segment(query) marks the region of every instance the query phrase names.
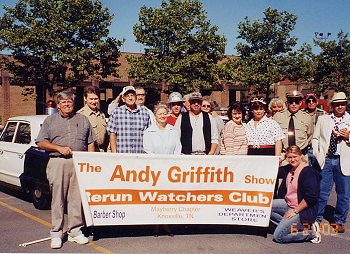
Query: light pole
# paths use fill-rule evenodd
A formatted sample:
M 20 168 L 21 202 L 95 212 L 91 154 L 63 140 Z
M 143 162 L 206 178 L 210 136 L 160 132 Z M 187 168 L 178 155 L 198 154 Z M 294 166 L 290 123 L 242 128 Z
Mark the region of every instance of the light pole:
M 321 32 L 315 32 L 315 38 L 319 40 L 323 40 L 325 43 L 331 34 L 330 32 L 325 33 Z

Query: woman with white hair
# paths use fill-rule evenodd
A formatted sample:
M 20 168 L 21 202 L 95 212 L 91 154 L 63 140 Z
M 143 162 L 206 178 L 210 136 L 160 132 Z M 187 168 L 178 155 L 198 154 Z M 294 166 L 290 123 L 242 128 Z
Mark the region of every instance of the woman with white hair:
M 173 126 L 167 123 L 168 111 L 169 111 L 167 105 L 164 103 L 160 102 L 154 107 L 155 123 L 148 128 L 144 131 L 143 141 L 144 151 L 149 154 L 181 154 L 182 147 L 179 134 Z M 168 235 L 173 236 L 173 234 L 170 229 L 169 225 L 163 225 L 164 229 Z M 155 225 L 154 235 L 157 237 L 159 232 L 159 225 Z
M 154 106 L 155 123 L 148 128 L 144 131 L 143 141 L 144 151 L 151 154 L 180 154 L 182 148 L 179 135 L 176 130 L 173 126 L 167 123 L 168 111 L 169 111 L 167 105 L 161 102 Z
M 269 114 L 268 116 L 270 117 L 274 116 L 275 113 L 278 112 L 282 111 L 286 109 L 286 106 L 283 100 L 279 98 L 272 98 L 268 106 Z

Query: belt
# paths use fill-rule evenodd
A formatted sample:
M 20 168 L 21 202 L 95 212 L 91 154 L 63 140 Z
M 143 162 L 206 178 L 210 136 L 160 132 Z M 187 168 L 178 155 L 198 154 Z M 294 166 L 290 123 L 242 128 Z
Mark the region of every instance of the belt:
M 273 148 L 276 146 L 272 145 L 249 145 L 248 148 L 253 149 L 268 149 Z
M 340 155 L 328 154 L 327 153 L 327 157 L 332 159 L 333 158 L 340 158 Z
M 190 154 L 192 155 L 206 155 L 206 153 L 201 151 L 195 151 Z
M 53 158 L 61 158 L 68 159 L 72 158 L 72 155 L 51 155 L 48 157 Z

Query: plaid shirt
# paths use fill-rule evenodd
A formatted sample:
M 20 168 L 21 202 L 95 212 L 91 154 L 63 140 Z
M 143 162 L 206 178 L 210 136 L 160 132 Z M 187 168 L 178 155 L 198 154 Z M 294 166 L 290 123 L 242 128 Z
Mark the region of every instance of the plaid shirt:
M 150 123 L 150 116 L 147 109 L 144 107 L 137 106 L 137 108 L 135 111 L 131 111 L 124 105 L 115 109 L 110 117 L 108 122 L 107 131 L 111 132 L 116 133 L 117 141 L 117 153 L 144 153 L 143 144 L 143 133 L 145 129 L 147 129 Z

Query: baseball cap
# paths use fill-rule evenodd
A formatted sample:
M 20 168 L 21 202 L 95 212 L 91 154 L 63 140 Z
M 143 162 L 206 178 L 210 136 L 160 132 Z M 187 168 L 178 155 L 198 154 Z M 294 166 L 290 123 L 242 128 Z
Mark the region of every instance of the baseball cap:
M 317 100 L 318 100 L 318 98 L 315 93 L 308 93 L 307 95 L 306 93 L 305 100 L 307 100 L 311 97 Z
M 121 94 L 121 95 L 125 95 L 126 93 L 130 91 L 136 94 L 136 91 L 134 87 L 132 86 L 127 86 L 123 88 Z
M 197 92 L 194 92 L 190 94 L 189 100 L 202 100 L 202 96 L 201 93 Z

